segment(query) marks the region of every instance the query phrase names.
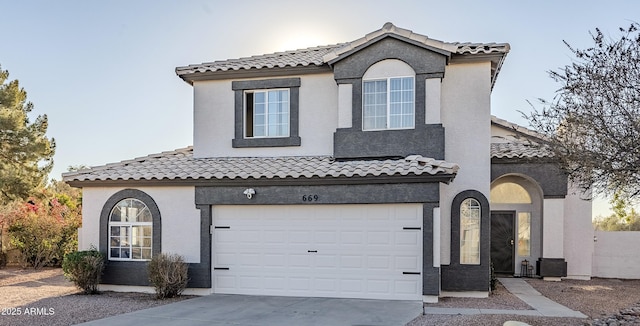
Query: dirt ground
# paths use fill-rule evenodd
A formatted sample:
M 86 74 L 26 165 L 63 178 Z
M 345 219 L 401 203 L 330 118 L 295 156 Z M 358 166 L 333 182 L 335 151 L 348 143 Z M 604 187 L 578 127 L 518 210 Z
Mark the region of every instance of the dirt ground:
M 156 300 L 153 294 L 106 292 L 96 295 L 83 295 L 72 283 L 65 279 L 60 268 L 46 268 L 36 271 L 29 269 L 24 269 L 9 267 L 0 270 L 0 325 L 18 326 L 23 325 L 33 326 L 42 325 L 53 326 L 72 325 L 88 321 L 179 301 L 193 296 L 186 296 L 164 300 Z
M 63 277 L 61 268 L 46 268 L 38 271 L 15 268 L 0 269 L 0 325 L 70 325 L 174 302 L 188 298 L 184 297 L 167 300 L 156 300 L 152 294 L 104 292 L 93 296 L 79 294 L 79 290 Z M 410 322 L 409 326 L 444 325 L 502 325 L 505 321 L 514 320 L 525 322 L 531 325 L 590 325 L 592 320 L 615 314 L 621 310 L 640 303 L 640 280 L 594 279 L 589 281 L 567 280 L 560 282 L 547 282 L 537 279 L 526 279 L 530 284 L 545 296 L 572 309 L 580 311 L 591 318 L 586 319 L 572 318 L 555 318 L 509 315 L 477 315 L 473 316 L 423 315 Z M 483 299 L 461 298 L 443 298 L 433 307 L 451 307 L 522 310 L 531 308 L 498 284 L 498 289 L 488 298 Z
M 507 315 L 484 315 L 462 316 L 424 315 L 417 318 L 408 325 L 413 326 L 420 326 L 443 325 L 453 326 L 460 325 L 501 325 L 507 321 L 519 321 L 534 325 L 591 325 L 594 320 L 617 314 L 623 309 L 636 305 L 640 302 L 640 280 L 599 279 L 595 278 L 589 281 L 571 280 L 564 280 L 560 282 L 549 282 L 538 279 L 526 279 L 534 288 L 547 297 L 574 310 L 579 311 L 590 317 L 586 319 L 574 318 L 561 318 Z M 442 298 L 438 304 L 430 306 L 439 307 L 453 307 L 518 310 L 531 308 L 499 285 L 496 291 L 488 298 L 484 299 L 462 298 Z

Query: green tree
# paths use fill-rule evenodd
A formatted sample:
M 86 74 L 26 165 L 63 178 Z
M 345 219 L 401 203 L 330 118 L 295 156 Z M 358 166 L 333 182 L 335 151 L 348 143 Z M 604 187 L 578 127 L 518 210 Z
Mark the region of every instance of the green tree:
M 597 194 L 611 195 L 615 193 L 627 199 L 640 198 L 640 41 L 639 24 L 633 23 L 627 28 L 620 28 L 620 35 L 616 38 L 607 37 L 598 28 L 591 34 L 594 45 L 585 49 L 576 49 L 565 43 L 574 56 L 572 62 L 559 70 L 550 72 L 550 77 L 561 85 L 552 101 L 541 100 L 542 108 L 526 116 L 532 128 L 546 136 L 548 141 L 545 145 L 551 149 L 573 183 L 585 190 L 591 189 Z
M 610 201 L 612 213 L 606 217 L 599 216 L 593 221 L 593 225 L 596 230 L 609 231 L 640 231 L 640 216 L 633 206 L 631 202 L 619 194 L 618 193 L 614 193 Z
M 55 149 L 55 141 L 46 137 L 48 122 L 46 115 L 40 115 L 31 123 L 28 115 L 33 109 L 33 104 L 27 101 L 27 92 L 19 86 L 18 80 L 8 81 L 9 72 L 0 68 L 0 206 L 14 200 L 27 198 L 34 189 L 45 184 L 47 180 L 47 176 L 53 165 L 53 157 Z

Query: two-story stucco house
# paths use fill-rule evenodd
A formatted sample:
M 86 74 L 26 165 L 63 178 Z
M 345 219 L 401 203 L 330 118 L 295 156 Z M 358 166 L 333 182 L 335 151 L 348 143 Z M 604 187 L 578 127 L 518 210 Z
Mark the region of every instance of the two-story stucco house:
M 523 260 L 531 262 L 533 273 L 546 277 L 590 278 L 593 241 L 590 203 L 574 193 L 550 155 L 518 139 L 538 135 L 491 116 L 490 93 L 510 47 L 505 43 L 446 43 L 386 23 L 381 29 L 348 43 L 178 67 L 175 73 L 194 88 L 194 146 L 65 174 L 64 181 L 83 190 L 83 225 L 80 231 L 80 250 L 95 246 L 109 257 L 103 280 L 105 289 L 139 289 L 147 285 L 146 262 L 158 252 L 180 253 L 190 264 L 190 289 L 200 293 L 214 293 L 414 300 L 432 301 L 444 295 L 488 295 L 491 261 L 497 272 L 520 275 Z

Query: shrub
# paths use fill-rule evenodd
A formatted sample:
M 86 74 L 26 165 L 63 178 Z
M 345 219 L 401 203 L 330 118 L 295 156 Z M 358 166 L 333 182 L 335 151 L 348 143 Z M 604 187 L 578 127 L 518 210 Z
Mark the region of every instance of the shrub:
M 94 248 L 86 251 L 79 251 L 66 254 L 62 264 L 64 275 L 86 294 L 93 294 L 98 293 L 98 285 L 104 268 L 105 258 L 103 254 L 102 254 Z
M 148 264 L 148 273 L 150 283 L 154 286 L 156 293 L 156 297 L 159 299 L 170 298 L 180 295 L 186 287 L 188 280 L 188 265 L 180 255 L 174 254 L 170 254 L 160 253 L 162 254 L 155 255 Z
M 22 267 L 32 266 L 37 269 L 48 264 L 57 265 L 62 261 L 64 254 L 76 250 L 77 246 L 77 230 L 80 225 L 80 207 L 73 207 L 60 203 L 57 198 L 47 197 L 43 194 L 44 200 L 33 197 L 26 203 L 14 202 L 3 207 L 0 211 L 0 218 L 7 226 L 11 246 L 19 251 L 19 259 Z

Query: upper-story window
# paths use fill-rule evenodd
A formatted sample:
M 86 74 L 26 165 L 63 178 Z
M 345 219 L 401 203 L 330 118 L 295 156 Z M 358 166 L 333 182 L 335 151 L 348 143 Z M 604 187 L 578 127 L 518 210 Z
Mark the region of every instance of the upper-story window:
M 299 135 L 299 98 L 300 78 L 282 78 L 278 79 L 232 81 L 232 89 L 235 93 L 235 136 L 231 145 L 236 148 L 249 147 L 263 147 L 300 146 L 301 142 Z
M 405 129 L 415 128 L 415 108 L 414 101 L 415 97 L 414 92 L 415 86 L 414 77 L 392 77 L 384 79 L 365 80 L 363 83 L 363 130 Z
M 245 104 L 245 137 L 249 138 L 258 137 L 289 137 L 289 117 L 290 113 L 289 102 L 289 89 L 275 89 L 277 90 L 255 91 L 246 91 L 245 94 L 246 99 Z

